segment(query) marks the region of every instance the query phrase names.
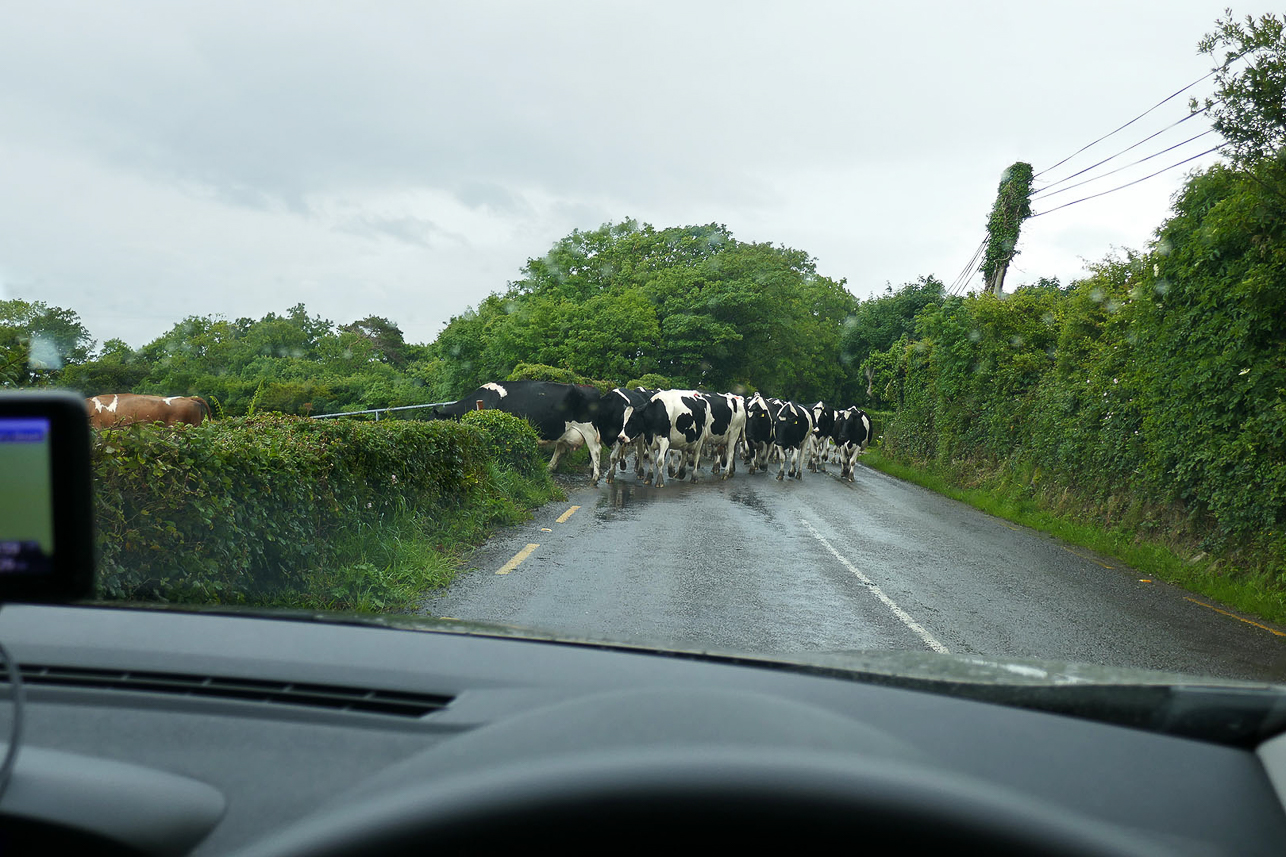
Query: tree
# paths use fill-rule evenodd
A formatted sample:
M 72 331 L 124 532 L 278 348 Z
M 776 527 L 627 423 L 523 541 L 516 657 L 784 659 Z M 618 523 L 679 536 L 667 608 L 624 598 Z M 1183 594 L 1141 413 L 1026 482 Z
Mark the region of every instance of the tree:
M 996 200 L 987 224 L 988 239 L 981 269 L 986 279 L 987 291 L 999 296 L 1003 289 L 1003 282 L 1009 263 L 1018 252 L 1016 248 L 1022 222 L 1032 216 L 1030 198 L 1033 173 L 1031 165 L 1024 162 L 1017 162 L 1009 167 L 1002 176 Z
M 95 343 L 74 311 L 48 305 L 39 301 L 30 302 L 18 299 L 0 301 L 0 386 L 30 386 L 55 382 L 62 367 L 86 362 Z
M 123 340 L 113 338 L 105 342 L 99 353 L 94 359 L 78 364 L 68 365 L 62 372 L 58 382 L 63 386 L 78 390 L 88 397 L 108 393 L 119 393 L 134 392 L 134 388 L 145 380 L 150 372 L 150 366 Z
M 1216 19 L 1216 29 L 1198 42 L 1198 51 L 1220 62 L 1215 75 L 1216 92 L 1202 103 L 1214 127 L 1229 144 L 1227 151 L 1234 165 L 1245 167 L 1263 159 L 1280 155 L 1286 142 L 1286 40 L 1283 19 L 1268 13 L 1257 19 L 1248 15 L 1243 22 L 1234 20 L 1229 8 L 1224 19 Z M 1235 72 L 1232 67 L 1233 61 L 1246 60 L 1245 66 Z M 1198 110 L 1198 102 L 1194 99 L 1189 103 L 1192 110 Z
M 649 374 L 661 374 L 680 386 L 727 390 L 753 386 L 800 398 L 844 397 L 848 374 L 839 359 L 841 325 L 859 303 L 840 283 L 818 274 L 814 260 L 802 251 L 770 245 L 737 242 L 724 226 L 713 224 L 659 229 L 629 220 L 587 232 L 577 231 L 557 242 L 545 256 L 529 260 L 520 278 L 502 295 L 491 295 L 476 308 L 452 320 L 429 351 L 438 360 L 439 394 L 444 398 L 459 396 L 482 382 L 500 380 L 521 363 L 543 364 L 619 384 Z
M 931 275 L 906 284 L 895 290 L 890 285 L 884 294 L 864 301 L 844 324 L 841 342 L 841 359 L 850 372 L 856 369 L 862 381 L 851 400 L 859 404 L 879 407 L 889 404 L 882 396 L 888 379 L 877 384 L 877 377 L 889 362 L 888 351 L 899 339 L 914 334 L 916 317 L 926 306 L 941 304 L 945 296 L 944 286 L 940 280 Z
M 398 368 L 404 368 L 407 362 L 406 347 L 402 332 L 396 324 L 386 318 L 375 316 L 370 316 L 345 326 L 341 330 L 359 335 L 370 342 L 379 360 Z

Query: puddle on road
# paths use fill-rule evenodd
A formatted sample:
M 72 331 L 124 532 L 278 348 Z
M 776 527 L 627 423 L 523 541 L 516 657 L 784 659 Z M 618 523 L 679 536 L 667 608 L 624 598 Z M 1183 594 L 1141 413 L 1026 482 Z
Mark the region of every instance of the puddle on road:
M 774 517 L 768 507 L 758 495 L 752 491 L 744 489 L 731 491 L 728 496 L 731 500 L 745 506 L 755 512 L 762 515 L 767 519 L 771 521 Z
M 643 504 L 655 502 L 674 502 L 687 499 L 691 492 L 713 490 L 770 521 L 775 519 L 774 514 L 758 493 L 751 487 L 709 478 L 693 483 L 686 481 L 670 480 L 661 489 L 644 483 L 618 477 L 612 484 L 604 483 L 603 492 L 595 507 L 595 518 L 600 521 L 610 521 L 632 517 L 633 511 Z
M 669 481 L 661 488 L 618 477 L 612 484 L 604 484 L 604 491 L 595 508 L 595 519 L 602 521 L 616 520 L 627 516 L 631 510 L 643 504 L 658 501 L 674 500 L 686 496 L 689 490 L 700 485 L 674 480 Z

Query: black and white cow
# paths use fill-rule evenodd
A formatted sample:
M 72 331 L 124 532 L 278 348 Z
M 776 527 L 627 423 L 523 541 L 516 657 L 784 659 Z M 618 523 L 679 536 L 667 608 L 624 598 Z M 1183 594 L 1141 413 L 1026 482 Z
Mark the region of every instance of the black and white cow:
M 854 480 L 854 471 L 857 458 L 864 453 L 871 438 L 872 427 L 869 417 L 865 412 L 855 407 L 840 412 L 834 431 L 834 437 L 839 448 L 841 459 L 841 478 L 847 478 L 850 482 Z
M 816 472 L 820 469 L 824 471 L 837 415 L 836 410 L 827 405 L 822 400 L 810 406 L 814 420 L 813 437 L 813 448 L 808 461 L 810 471 Z
M 789 475 L 797 479 L 802 478 L 802 469 L 813 444 L 813 415 L 810 408 L 790 402 L 785 402 L 773 422 L 774 436 L 774 445 L 782 458 L 777 477 L 778 481 L 782 480 L 786 470 L 786 462 L 791 453 L 794 455 Z
M 632 447 L 636 454 L 635 472 L 638 479 L 642 480 L 646 453 L 646 443 L 641 435 L 629 443 L 621 441 L 620 435 L 625 424 L 632 416 L 635 410 L 646 405 L 655 391 L 645 391 L 641 389 L 617 388 L 602 396 L 594 422 L 605 449 L 610 448 L 610 455 L 605 466 L 607 483 L 613 482 L 615 467 L 619 464 L 621 471 L 626 469 L 626 457 Z
M 593 484 L 597 486 L 600 476 L 600 435 L 594 424 L 602 397 L 594 387 L 542 381 L 506 381 L 486 384 L 456 402 L 433 409 L 432 419 L 457 418 L 474 409 L 497 409 L 528 419 L 536 428 L 542 447 L 553 446 L 553 454 L 548 468 L 553 471 L 564 452 L 584 445 L 588 447 L 593 469 Z
M 769 455 L 774 443 L 773 425 L 782 403 L 775 399 L 768 399 L 757 393 L 746 401 L 746 422 L 743 435 L 746 449 L 746 461 L 751 475 L 760 469 L 767 470 Z
M 746 407 L 744 397 L 724 392 L 723 394 L 702 394 L 709 406 L 710 419 L 706 442 L 710 447 L 714 462 L 712 466 L 712 474 L 718 474 L 722 469 L 722 478 L 727 480 L 735 471 L 736 447 L 744 432 L 746 420 Z M 720 463 L 721 452 L 724 458 Z
M 652 450 L 654 479 L 648 476 L 644 482 L 653 482 L 658 487 L 663 487 L 669 450 L 673 449 L 681 453 L 692 452 L 695 458 L 691 480 L 696 482 L 702 445 L 707 437 L 709 416 L 708 402 L 696 391 L 664 390 L 654 394 L 645 406 L 636 408 L 619 435 L 620 442 L 629 443 L 642 436 Z M 678 478 L 683 479 L 686 461 L 679 471 Z

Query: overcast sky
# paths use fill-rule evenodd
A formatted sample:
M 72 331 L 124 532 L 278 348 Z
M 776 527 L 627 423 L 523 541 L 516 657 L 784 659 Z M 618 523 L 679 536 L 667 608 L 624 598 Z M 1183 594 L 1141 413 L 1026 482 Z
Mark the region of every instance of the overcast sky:
M 399 324 L 410 341 L 431 341 L 447 320 L 518 277 L 522 265 L 570 232 L 632 217 L 659 227 L 718 222 L 742 240 L 795 246 L 861 298 L 931 273 L 951 284 L 975 252 L 1003 169 L 1021 159 L 1040 172 L 1210 71 L 1195 45 L 1231 0 L 1020 2 L 512 2 L 73 2 L 0 0 L 0 294 L 74 309 L 100 343 L 113 336 L 141 346 L 189 315 L 259 316 L 297 304 L 339 323 L 379 314 Z M 1210 154 L 1147 182 L 1028 221 L 1007 286 L 1050 275 L 1068 281 L 1116 247 L 1143 248 L 1188 169 L 1215 161 Z M 1208 80 L 1040 180 L 1059 180 L 1186 116 L 1186 98 L 1210 92 Z M 1038 212 L 1141 177 L 1218 144 L 1211 134 L 1117 174 L 1033 204 Z M 1201 116 L 1163 133 L 1082 178 L 1137 160 L 1209 129 Z M 1237 17 L 1276 10 L 1258 2 L 1233 6 Z

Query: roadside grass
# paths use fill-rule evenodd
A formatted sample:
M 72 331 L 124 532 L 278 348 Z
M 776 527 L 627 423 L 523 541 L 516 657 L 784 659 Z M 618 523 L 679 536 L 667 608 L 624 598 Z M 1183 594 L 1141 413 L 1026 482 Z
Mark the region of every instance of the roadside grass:
M 1108 528 L 1096 523 L 1089 523 L 1068 512 L 1053 512 L 1029 487 L 1013 480 L 989 479 L 974 487 L 961 486 L 942 473 L 898 461 L 883 454 L 878 448 L 870 448 L 860 461 L 868 467 L 968 504 L 988 514 L 1055 536 L 1065 542 L 1116 560 L 1138 572 L 1141 579 L 1159 579 L 1222 603 L 1231 609 L 1286 626 L 1286 592 L 1270 566 L 1264 570 L 1249 570 L 1227 561 L 1212 559 L 1201 553 L 1186 557 L 1177 552 L 1191 553 L 1192 548 L 1177 539 L 1168 539 L 1163 535 L 1147 537 L 1131 526 Z
M 405 508 L 373 524 L 363 524 L 337 535 L 335 547 L 340 559 L 333 567 L 312 570 L 301 588 L 283 588 L 265 592 L 249 601 L 255 606 L 368 613 L 402 613 L 414 611 L 427 592 L 447 586 L 455 579 L 469 550 L 483 542 L 495 528 L 517 524 L 530 519 L 532 510 L 552 500 L 565 498 L 565 494 L 544 471 L 530 477 L 492 463 L 492 488 L 467 502 L 432 513 Z

